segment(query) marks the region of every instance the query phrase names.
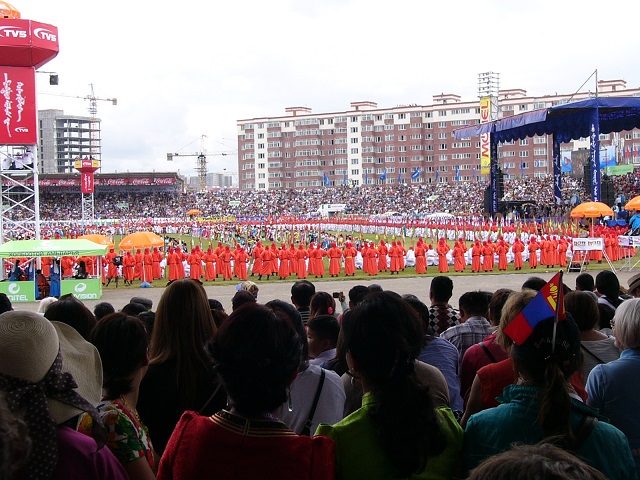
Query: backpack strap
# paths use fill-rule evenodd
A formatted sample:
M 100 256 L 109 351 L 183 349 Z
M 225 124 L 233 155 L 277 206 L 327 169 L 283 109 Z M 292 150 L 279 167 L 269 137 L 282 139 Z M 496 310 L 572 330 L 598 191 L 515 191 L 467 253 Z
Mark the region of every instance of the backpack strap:
M 493 363 L 497 363 L 497 361 L 486 345 L 482 340 L 478 345 L 480 345 L 487 356 L 491 361 Z
M 597 360 L 599 364 L 601 364 L 608 363 L 604 361 L 595 354 L 592 352 L 581 343 L 581 349 L 588 353 L 589 354 Z
M 321 372 L 319 384 L 317 388 L 311 409 L 307 420 L 302 430 L 301 435 L 310 436 L 311 434 L 310 430 L 313 423 L 313 419 L 317 406 L 322 389 L 325 378 L 325 369 L 321 367 Z
M 576 452 L 580 449 L 591 433 L 595 427 L 598 421 L 597 417 L 589 415 L 585 415 L 577 427 L 574 433 L 575 435 L 575 440 L 569 449 L 574 452 Z

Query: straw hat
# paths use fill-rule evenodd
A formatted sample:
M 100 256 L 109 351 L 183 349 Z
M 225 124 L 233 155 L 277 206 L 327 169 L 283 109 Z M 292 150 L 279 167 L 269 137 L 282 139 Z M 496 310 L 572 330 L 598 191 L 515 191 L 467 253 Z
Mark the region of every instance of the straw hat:
M 640 287 L 640 273 L 637 273 L 628 279 L 628 292 L 630 293 L 635 289 L 639 287 Z
M 59 349 L 63 358 L 62 370 L 70 372 L 78 385 L 76 391 L 94 406 L 98 404 L 101 398 L 102 368 L 98 352 L 90 343 L 85 341 L 75 329 L 59 322 L 51 322 L 37 313 L 25 311 L 11 311 L 0 315 L 0 374 L 8 375 L 36 383 L 43 379 L 56 359 Z M 50 415 L 58 425 L 83 412 L 78 408 L 51 398 L 47 398 Z

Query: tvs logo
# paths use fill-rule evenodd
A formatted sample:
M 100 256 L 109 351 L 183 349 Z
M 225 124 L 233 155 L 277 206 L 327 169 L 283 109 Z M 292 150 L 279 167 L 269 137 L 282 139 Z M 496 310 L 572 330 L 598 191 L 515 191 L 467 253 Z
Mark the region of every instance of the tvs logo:
M 28 133 L 29 131 L 29 129 L 25 127 L 17 127 L 13 130 L 16 132 L 23 133 Z
M 74 288 L 75 292 L 80 293 L 84 292 L 87 288 L 87 284 L 85 283 L 78 283 Z
M 15 283 L 11 283 L 8 288 L 8 290 L 10 294 L 15 295 L 19 293 L 20 291 L 20 285 L 19 285 Z
M 12 38 L 27 39 L 27 32 L 21 29 L 14 26 L 8 26 L 0 26 L 0 37 L 7 38 Z
M 51 31 L 45 28 L 36 28 L 33 32 L 34 36 L 42 40 L 50 41 L 52 42 L 56 42 L 57 40 L 57 36 Z

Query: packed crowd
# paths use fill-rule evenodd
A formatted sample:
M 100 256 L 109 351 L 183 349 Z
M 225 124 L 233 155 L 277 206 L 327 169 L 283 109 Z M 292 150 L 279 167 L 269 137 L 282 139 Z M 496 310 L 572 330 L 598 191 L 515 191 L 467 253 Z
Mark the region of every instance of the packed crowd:
M 290 190 L 244 191 L 233 189 L 222 189 L 202 195 L 190 193 L 120 193 L 109 194 L 95 193 L 94 211 L 97 219 L 165 218 L 185 218 L 188 211 L 195 208 L 201 211 L 201 217 L 248 216 L 296 216 L 305 217 L 317 215 L 321 204 L 346 204 L 345 215 L 377 215 L 394 210 L 404 215 L 418 216 L 439 212 L 449 212 L 456 215 L 482 215 L 485 183 L 481 182 L 457 182 L 424 185 L 388 185 L 356 187 L 339 187 Z M 563 177 L 563 196 L 566 200 L 565 205 L 556 206 L 553 195 L 552 177 L 548 176 L 543 178 L 510 179 L 505 184 L 505 201 L 529 201 L 537 205 L 530 215 L 559 216 L 566 214 L 573 196 L 585 198 L 581 181 L 568 176 Z M 40 196 L 40 215 L 43 222 L 82 219 L 81 195 L 77 193 L 60 193 L 42 192 Z M 14 210 L 15 221 L 27 211 Z
M 628 289 L 622 288 L 615 274 L 607 269 L 594 277 L 585 272 L 576 278 L 573 290 L 558 273 L 548 282 L 535 276 L 525 280 L 521 290 L 469 291 L 460 296 L 457 309 L 450 305 L 454 282 L 447 276 L 434 277 L 429 288 L 429 306 L 413 295 L 400 296 L 377 285 L 352 287 L 347 296 L 318 291 L 308 279 L 292 284 L 290 301 L 259 298 L 259 286 L 249 280 L 238 285 L 230 314 L 193 279 L 175 280 L 163 293 L 154 313 L 151 300 L 136 296 L 118 312 L 108 303 L 97 304 L 93 312 L 72 296 L 42 299 L 39 314 L 13 309 L 6 296 L 0 295 L 0 380 L 0 471 L 3 479 L 199 479 L 203 478 L 324 479 L 468 478 L 473 479 L 635 479 L 640 469 L 640 404 L 633 379 L 640 375 L 640 284 L 640 273 L 630 278 Z

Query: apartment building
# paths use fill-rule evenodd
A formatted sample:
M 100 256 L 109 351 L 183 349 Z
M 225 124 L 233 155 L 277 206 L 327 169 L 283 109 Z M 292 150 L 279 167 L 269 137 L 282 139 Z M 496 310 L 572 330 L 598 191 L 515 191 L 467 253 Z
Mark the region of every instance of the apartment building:
M 314 114 L 310 107 L 288 107 L 282 116 L 237 120 L 239 188 L 253 190 L 312 188 L 324 186 L 351 186 L 385 184 L 421 184 L 439 182 L 462 182 L 484 179 L 480 171 L 480 138 L 454 139 L 454 130 L 481 122 L 479 99 L 464 100 L 457 94 L 434 94 L 432 105 L 401 105 L 390 108 L 381 108 L 373 101 L 352 102 L 349 110 Z M 527 176 L 540 177 L 552 172 L 552 137 L 537 136 L 532 138 L 500 145 L 498 152 L 499 163 L 507 177 Z M 589 98 L 594 92 L 555 94 L 533 97 L 522 89 L 505 89 L 498 92 L 499 118 Z M 614 155 L 622 163 L 640 163 L 640 129 L 616 134 L 601 134 L 601 148 Z M 600 80 L 598 84 L 598 95 L 615 97 L 640 96 L 640 88 L 628 88 L 625 80 Z M 578 152 L 589 149 L 588 139 L 576 139 L 560 148 L 566 152 Z M 583 170 L 576 168 L 571 173 L 580 177 Z

